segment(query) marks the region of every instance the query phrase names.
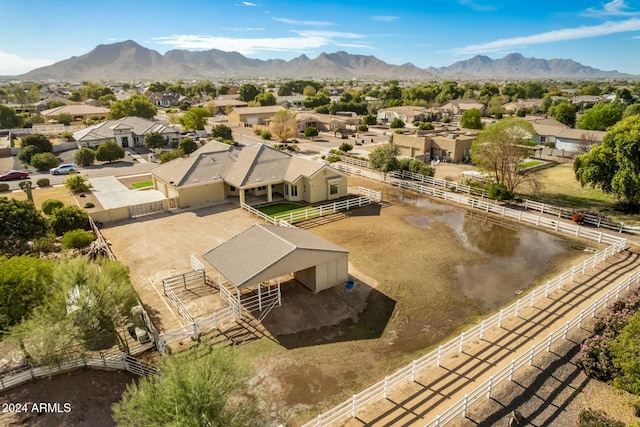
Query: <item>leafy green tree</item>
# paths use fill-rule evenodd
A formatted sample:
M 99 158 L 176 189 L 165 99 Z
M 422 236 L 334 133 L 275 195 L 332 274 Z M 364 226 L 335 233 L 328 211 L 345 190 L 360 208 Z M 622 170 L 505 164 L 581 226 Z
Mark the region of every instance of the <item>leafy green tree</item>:
M 600 102 L 584 112 L 577 125 L 578 129 L 595 130 L 604 131 L 622 119 L 623 113 L 620 106 L 606 102 Z
M 43 302 L 53 278 L 53 266 L 51 261 L 26 255 L 9 257 L 0 257 L 0 298 L 3 302 L 0 306 L 0 335 L 9 327 L 17 324 L 30 315 L 32 310 Z
M 540 105 L 540 109 L 543 113 L 547 113 L 553 102 L 550 96 L 549 97 L 548 95 L 543 97 Z
M 248 382 L 252 374 L 248 363 L 237 349 L 230 347 L 215 347 L 205 344 L 199 344 L 198 346 L 165 358 L 161 367 L 162 375 L 145 377 L 137 383 L 131 383 L 123 395 L 122 400 L 113 407 L 114 417 L 118 426 L 177 425 L 187 427 L 214 426 L 238 427 L 247 426 L 261 427 L 268 425 L 265 415 L 261 413 L 255 395 L 249 392 Z
M 255 85 L 251 84 L 244 84 L 240 86 L 240 87 L 238 92 L 242 101 L 249 102 L 254 100 L 258 94 L 262 93 Z
M 74 117 L 71 114 L 67 113 L 62 113 L 56 116 L 55 115 L 55 120 L 60 124 L 67 126 L 68 126 L 74 121 Z
M 77 150 L 74 156 L 74 160 L 77 165 L 84 167 L 91 165 L 95 162 L 96 155 L 94 150 L 86 147 L 82 147 L 78 150 Z
M 530 181 L 534 179 L 532 174 L 522 173 L 520 165 L 524 159 L 528 157 L 530 149 L 526 147 L 532 145 L 532 139 L 535 132 L 531 123 L 524 119 L 515 117 L 503 119 L 487 127 L 479 133 L 477 138 L 473 141 L 471 149 L 471 157 L 474 163 L 480 170 L 490 173 L 493 177 L 496 184 L 504 184 L 509 192 L 513 193 L 518 186 L 526 181 Z
M 397 158 L 399 154 L 399 148 L 391 142 L 382 146 L 375 148 L 369 155 L 369 162 L 371 167 L 384 173 L 399 169 L 399 162 Z
M 396 118 L 391 122 L 392 123 L 388 126 L 393 129 L 403 128 L 405 127 L 405 123 L 402 119 Z
M 350 151 L 353 149 L 353 145 L 345 142 L 341 144 L 338 149 L 341 151 L 345 152 L 345 153 Z
M 535 99 L 539 99 L 543 98 L 545 90 L 540 82 L 536 81 L 528 81 L 524 83 L 524 87 L 526 92 L 526 98 Z
M 56 235 L 61 236 L 66 232 L 78 229 L 88 230 L 90 228 L 89 217 L 86 211 L 82 210 L 75 206 L 65 206 L 54 210 L 53 210 L 49 218 L 50 224 L 53 231 Z
M 570 127 L 575 127 L 576 119 L 576 108 L 568 102 L 561 102 L 557 104 L 552 106 L 548 110 L 548 114 L 558 121 Z
M 96 151 L 96 159 L 99 161 L 106 161 L 110 163 L 116 160 L 121 159 L 125 157 L 125 152 L 123 148 L 118 145 L 115 141 L 108 141 L 100 145 L 99 145 Z
M 290 110 L 283 110 L 276 112 L 269 124 L 269 129 L 273 136 L 281 143 L 286 143 L 289 138 L 295 138 L 298 134 L 298 130 L 297 126 L 296 113 Z
M 613 383 L 617 387 L 636 395 L 640 395 L 640 312 L 636 312 L 633 316 L 630 317 L 627 324 L 622 330 L 616 339 L 610 343 L 610 350 L 613 363 L 619 373 L 614 379 Z
M 623 118 L 627 118 L 627 117 L 640 114 L 640 103 L 636 103 L 630 105 L 626 107 L 623 114 Z
M 145 147 L 153 150 L 162 148 L 166 146 L 167 142 L 166 138 L 159 132 L 150 132 L 144 135 L 144 143 Z
M 180 141 L 178 146 L 178 150 L 181 150 L 187 156 L 198 149 L 198 144 L 192 139 L 193 138 L 188 137 L 184 138 Z
M 399 169 L 409 171 L 414 173 L 433 177 L 435 174 L 435 168 L 417 159 L 404 158 L 399 161 Z
M 213 127 L 211 135 L 214 139 L 224 141 L 229 140 L 233 140 L 233 133 L 231 128 L 225 125 L 221 124 Z
M 308 109 L 312 109 L 331 104 L 331 100 L 329 96 L 324 92 L 320 92 L 313 96 L 306 97 L 303 101 L 303 106 Z
M 210 111 L 205 108 L 200 107 L 196 108 L 192 108 L 184 114 L 180 120 L 180 123 L 188 130 L 203 130 L 207 122 L 207 117 L 211 115 Z
M 255 97 L 255 101 L 260 104 L 258 105 L 265 106 L 271 106 L 276 105 L 277 101 L 276 98 L 272 92 L 264 92 L 259 94 Z
M 476 129 L 480 130 L 483 129 L 483 124 L 481 120 L 482 115 L 479 109 L 474 108 L 469 110 L 464 111 L 461 116 L 460 125 L 462 128 L 471 129 Z
M 16 113 L 14 108 L 0 104 L 0 128 L 7 129 L 16 128 L 20 126 L 20 120 Z
M 78 102 L 82 101 L 82 95 L 79 91 L 76 90 L 72 91 L 68 99 L 74 102 Z
M 23 201 L 1 197 L 0 200 L 0 229 L 0 254 L 19 254 L 26 253 L 29 249 L 29 241 L 45 236 L 48 230 L 47 222 L 41 212 L 37 210 L 31 202 L 27 201 Z
M 71 173 L 68 178 L 64 182 L 64 186 L 69 190 L 74 193 L 81 193 L 89 191 L 93 187 L 88 180 L 88 175 L 82 175 L 78 173 Z
M 112 94 L 107 94 L 99 97 L 98 100 L 101 104 L 101 105 L 106 106 L 110 105 L 112 102 L 116 102 L 117 100 L 116 96 Z
M 363 117 L 363 124 L 370 126 L 378 124 L 377 123 L 377 117 L 371 114 L 368 114 Z
M 599 188 L 606 193 L 615 195 L 619 199 L 632 206 L 637 207 L 640 203 L 640 115 L 633 115 L 622 120 L 608 130 L 604 137 L 602 145 L 593 147 L 588 153 L 579 156 L 575 159 L 574 168 L 576 179 L 584 186 L 588 184 L 595 188 Z
M 39 153 L 37 147 L 35 146 L 28 146 L 20 148 L 20 149 L 18 153 L 18 159 L 23 163 L 29 164 L 31 163 L 31 159 L 34 155 Z
M 157 114 L 157 108 L 152 104 L 142 95 L 134 95 L 129 98 L 121 101 L 113 102 L 110 107 L 109 117 L 112 119 L 117 119 L 130 116 L 133 116 L 151 119 Z
M 260 132 L 260 135 L 263 140 L 270 140 L 272 137 L 271 132 L 268 130 L 264 130 Z
M 108 348 L 117 343 L 122 351 L 127 349 L 123 329 L 131 320 L 130 309 L 137 304 L 136 294 L 131 284 L 127 267 L 117 261 L 102 259 L 92 262 L 86 257 L 77 257 L 72 259 L 58 261 L 54 267 L 52 290 L 49 296 L 42 305 L 33 310 L 31 317 L 10 329 L 10 340 L 19 344 L 36 363 L 48 364 L 80 356 L 77 352 L 64 354 L 71 348 L 82 351 L 93 351 Z
M 318 135 L 318 130 L 314 127 L 310 126 L 305 129 L 304 132 L 305 137 L 310 138 L 312 138 Z
M 44 153 L 38 153 L 34 154 L 31 158 L 31 165 L 39 171 L 47 171 L 52 168 L 58 166 L 59 162 L 58 158 L 54 154 L 50 152 Z
M 97 237 L 91 232 L 80 229 L 72 230 L 65 233 L 64 234 L 61 241 L 63 248 L 68 249 L 81 249 L 86 247 L 90 245 Z
M 40 153 L 53 151 L 53 146 L 51 142 L 45 135 L 41 134 L 31 134 L 22 138 L 22 147 L 34 146 L 36 148 L 36 152 Z
M 588 85 L 583 87 L 580 91 L 580 95 L 586 95 L 597 96 L 601 95 L 602 92 L 600 87 L 596 84 L 590 84 Z
M 311 97 L 316 95 L 317 91 L 317 90 L 314 86 L 310 85 L 306 85 L 301 94 L 306 97 Z
M 185 157 L 185 153 L 181 150 L 177 149 L 173 150 L 166 150 L 161 152 L 159 156 L 160 163 L 165 163 L 174 159 L 179 158 Z

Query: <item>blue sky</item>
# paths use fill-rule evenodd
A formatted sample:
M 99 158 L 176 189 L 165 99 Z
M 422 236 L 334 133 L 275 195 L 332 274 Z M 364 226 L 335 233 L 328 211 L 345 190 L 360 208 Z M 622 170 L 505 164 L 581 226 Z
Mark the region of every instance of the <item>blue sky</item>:
M 323 51 L 329 53 L 342 50 L 355 54 L 372 55 L 386 62 L 398 65 L 409 62 L 419 67 L 444 66 L 481 54 L 495 59 L 516 51 L 527 57 L 572 59 L 596 68 L 640 75 L 640 0 L 536 0 L 447 0 L 415 2 L 411 1 L 343 0 L 339 1 L 201 0 L 175 1 L 153 0 L 0 0 L 0 76 L 17 74 L 73 56 L 83 55 L 98 45 L 131 39 L 146 47 L 163 53 L 172 49 L 204 50 L 214 48 L 227 51 L 237 51 L 250 58 L 288 60 L 303 54 L 313 58 Z

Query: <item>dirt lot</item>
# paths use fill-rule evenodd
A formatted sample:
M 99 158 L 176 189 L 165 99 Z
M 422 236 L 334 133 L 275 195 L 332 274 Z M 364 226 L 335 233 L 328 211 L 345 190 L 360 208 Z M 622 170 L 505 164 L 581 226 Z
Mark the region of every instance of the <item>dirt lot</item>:
M 253 360 L 258 374 L 252 383 L 261 389 L 275 419 L 295 425 L 312 418 L 311 414 L 336 404 L 428 351 L 432 346 L 489 313 L 478 302 L 451 286 L 458 264 L 484 264 L 487 257 L 462 244 L 452 229 L 442 222 L 430 222 L 428 215 L 441 215 L 456 207 L 434 204 L 399 203 L 399 196 L 410 197 L 399 190 L 369 181 L 350 178 L 350 185 L 381 189 L 387 203 L 353 211 L 348 218 L 314 228 L 312 232 L 350 250 L 350 273 L 357 281 L 355 292 L 338 287 L 316 296 L 284 287 L 284 304 L 269 315 L 264 323 L 270 339 L 260 339 L 245 344 L 245 350 Z M 201 255 L 259 220 L 232 205 L 221 206 L 175 214 L 165 214 L 108 225 L 103 231 L 118 258 L 130 266 L 137 291 L 162 331 L 179 326 L 181 321 L 174 308 L 162 294 L 161 279 L 190 270 L 189 254 Z M 543 277 L 555 276 L 586 253 L 572 251 L 544 265 L 540 276 L 527 285 L 541 284 Z M 446 174 L 459 174 L 459 170 L 447 169 Z M 504 301 L 514 298 L 513 291 L 509 291 Z
M 111 406 L 119 400 L 127 385 L 135 379 L 130 373 L 119 371 L 112 372 L 89 369 L 80 369 L 69 373 L 57 375 L 51 378 L 33 381 L 0 393 L 0 403 L 27 404 L 28 411 L 20 413 L 0 412 L 0 426 L 5 427 L 27 426 L 32 427 L 83 426 L 90 427 L 106 427 L 115 426 L 112 416 Z M 39 413 L 31 411 L 33 403 L 58 403 L 60 407 L 54 408 L 58 413 Z M 65 408 L 64 403 L 70 404 Z

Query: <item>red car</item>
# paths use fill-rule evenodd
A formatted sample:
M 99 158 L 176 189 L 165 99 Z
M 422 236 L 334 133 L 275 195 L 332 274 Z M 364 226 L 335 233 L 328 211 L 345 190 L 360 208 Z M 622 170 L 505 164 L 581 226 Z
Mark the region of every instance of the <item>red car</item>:
M 12 170 L 0 175 L 0 181 L 12 180 L 17 179 L 25 179 L 29 178 L 29 173 L 25 171 L 20 171 Z

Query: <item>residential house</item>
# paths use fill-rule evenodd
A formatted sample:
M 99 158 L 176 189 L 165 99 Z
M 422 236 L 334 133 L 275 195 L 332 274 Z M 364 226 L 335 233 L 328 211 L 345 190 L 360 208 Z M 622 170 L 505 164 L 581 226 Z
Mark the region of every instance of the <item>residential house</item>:
M 323 114 L 306 112 L 298 112 L 296 116 L 299 132 L 304 133 L 305 129 L 309 127 L 314 127 L 319 131 L 338 132 L 351 126 L 355 127 L 360 124 L 361 120 L 359 117 Z
M 215 110 L 214 115 L 226 115 L 227 110 L 230 108 L 241 108 L 247 106 L 247 102 L 238 99 L 226 98 L 216 98 L 205 103 L 205 108 L 214 108 Z
M 155 188 L 163 193 L 168 198 L 176 200 L 176 206 L 181 208 L 213 204 L 231 197 L 238 198 L 240 203 L 246 203 L 248 197 L 256 197 L 262 202 L 271 202 L 276 194 L 288 201 L 313 203 L 340 198 L 347 195 L 347 176 L 322 162 L 289 154 L 259 143 L 239 149 L 213 140 L 187 157 L 172 160 L 153 169 L 152 174 Z
M 145 135 L 152 132 L 158 132 L 162 134 L 168 142 L 178 140 L 182 137 L 180 130 L 176 128 L 157 121 L 138 117 L 125 117 L 120 119 L 107 121 L 89 127 L 74 133 L 74 138 L 77 142 L 79 147 L 87 147 L 94 148 L 108 141 L 114 141 L 123 148 L 139 146 L 143 145 Z
M 277 104 L 289 109 L 294 109 L 298 110 L 303 108 L 303 102 L 305 98 L 303 95 L 297 94 L 287 96 L 276 96 L 276 102 Z
M 33 104 L 37 112 L 41 112 L 46 110 L 51 109 L 51 103 L 61 103 L 67 105 L 73 103 L 69 99 L 57 96 L 49 97 L 44 99 Z
M 455 99 L 447 102 L 440 106 L 439 108 L 445 116 L 452 118 L 455 116 L 459 116 L 466 111 L 473 109 L 478 109 L 484 117 L 484 115 L 486 108 L 484 104 L 474 99 Z
M 399 106 L 397 107 L 392 107 L 378 110 L 377 119 L 379 123 L 389 124 L 396 119 L 400 119 L 406 124 L 410 125 L 416 121 L 426 121 L 429 115 L 426 108 L 417 106 Z
M 244 107 L 233 108 L 228 115 L 228 122 L 230 126 L 240 126 L 263 125 L 267 125 L 270 120 L 277 112 L 287 110 L 278 104 L 277 106 Z
M 477 132 L 435 131 L 430 131 L 425 133 L 409 134 L 394 134 L 394 143 L 399 149 L 399 155 L 405 156 L 428 162 L 432 160 L 436 160 L 450 162 L 465 162 L 469 160 L 472 142 L 477 135 Z
M 75 122 L 81 122 L 88 119 L 105 119 L 108 117 L 110 110 L 104 107 L 99 107 L 83 104 L 71 104 L 69 105 L 65 105 L 42 111 L 40 114 L 44 118 L 45 122 L 52 122 L 56 121 L 56 117 L 62 114 L 70 114 Z
M 526 117 L 531 123 L 535 131 L 534 141 L 539 144 L 553 144 L 556 149 L 572 152 L 580 152 L 585 151 L 586 146 L 594 144 L 601 144 L 606 132 L 602 131 L 575 129 L 569 127 L 551 118 L 543 117 Z
M 529 113 L 533 112 L 537 112 L 541 105 L 542 99 L 530 99 L 528 100 L 523 100 L 511 101 L 506 103 L 502 105 L 503 110 L 506 115 L 516 115 L 518 111 L 524 110 Z
M 188 97 L 175 92 L 159 93 L 153 92 L 146 95 L 149 102 L 159 107 L 168 108 L 173 107 L 177 107 L 185 103 L 191 104 L 191 99 Z

